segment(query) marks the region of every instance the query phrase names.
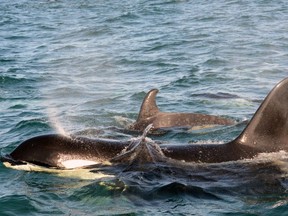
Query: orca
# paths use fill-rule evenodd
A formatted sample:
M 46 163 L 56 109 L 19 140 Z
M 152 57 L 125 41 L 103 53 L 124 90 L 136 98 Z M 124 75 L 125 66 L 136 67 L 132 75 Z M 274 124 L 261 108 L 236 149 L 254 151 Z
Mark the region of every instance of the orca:
M 129 130 L 136 131 L 143 131 L 149 124 L 153 124 L 153 131 L 160 129 L 168 130 L 174 128 L 198 129 L 216 126 L 219 125 L 230 125 L 235 124 L 235 121 L 227 118 L 223 118 L 218 116 L 196 113 L 173 113 L 161 112 L 158 107 L 156 103 L 156 96 L 159 91 L 158 89 L 151 89 L 146 95 L 142 103 L 138 116 L 137 120 L 128 127 Z
M 25 141 L 9 154 L 1 157 L 1 161 L 5 164 L 10 163 L 11 167 L 28 163 L 48 167 L 62 169 L 72 169 L 76 167 L 87 167 L 107 162 L 114 163 L 129 163 L 135 159 L 140 163 L 154 163 L 173 160 L 187 162 L 218 163 L 222 162 L 240 160 L 253 157 L 260 153 L 276 152 L 281 150 L 288 151 L 288 77 L 274 87 L 262 103 L 242 133 L 235 139 L 227 143 L 221 144 L 183 144 L 179 145 L 173 144 L 157 144 L 146 136 L 153 125 L 148 125 L 142 136 L 125 141 L 109 139 L 90 139 L 82 137 L 67 137 L 60 135 L 54 134 L 38 136 Z

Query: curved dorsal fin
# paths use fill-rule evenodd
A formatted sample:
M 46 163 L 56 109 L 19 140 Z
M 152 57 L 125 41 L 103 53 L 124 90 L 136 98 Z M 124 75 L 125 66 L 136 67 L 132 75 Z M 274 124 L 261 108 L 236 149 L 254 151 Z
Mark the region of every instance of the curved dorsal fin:
M 146 95 L 142 103 L 138 117 L 137 122 L 141 120 L 141 119 L 145 119 L 150 117 L 153 116 L 159 112 L 159 109 L 156 103 L 156 96 L 159 91 L 158 89 L 151 89 Z
M 241 134 L 236 140 L 237 142 L 260 150 L 269 152 L 271 151 L 288 150 L 288 77 L 276 85 L 273 89 L 268 95 L 262 103 L 258 109 L 248 125 Z

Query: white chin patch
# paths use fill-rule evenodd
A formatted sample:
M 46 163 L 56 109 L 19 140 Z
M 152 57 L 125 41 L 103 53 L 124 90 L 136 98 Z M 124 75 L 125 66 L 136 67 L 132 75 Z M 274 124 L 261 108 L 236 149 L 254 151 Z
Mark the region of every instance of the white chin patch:
M 61 164 L 67 169 L 71 169 L 83 167 L 97 164 L 99 163 L 95 161 L 85 160 L 64 160 L 66 161 L 62 161 Z
M 56 175 L 60 177 L 64 177 L 82 179 L 91 180 L 95 179 L 110 178 L 114 177 L 113 175 L 109 175 L 101 172 L 102 171 L 97 171 L 97 169 L 93 170 L 96 172 L 90 172 L 90 169 L 82 169 L 81 167 L 77 169 L 63 169 L 47 168 L 27 163 L 28 164 L 18 165 L 12 165 L 8 162 L 4 162 L 3 164 L 8 168 L 12 168 L 13 169 L 27 171 L 42 172 L 51 173 Z M 96 162 L 92 163 L 95 164 L 95 163 Z

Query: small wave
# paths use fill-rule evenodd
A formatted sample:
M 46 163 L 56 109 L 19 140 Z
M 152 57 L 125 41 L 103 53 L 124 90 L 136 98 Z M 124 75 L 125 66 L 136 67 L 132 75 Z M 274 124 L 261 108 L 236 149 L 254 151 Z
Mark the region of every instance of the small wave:
M 28 105 L 20 104 L 16 104 L 11 106 L 10 105 L 9 109 L 16 110 L 22 110 L 28 107 L 26 106 Z
M 204 65 L 215 67 L 220 66 L 224 66 L 229 63 L 228 62 L 228 61 L 223 59 L 217 58 L 213 58 L 215 59 L 208 59 L 205 63 L 204 61 Z
M 11 59 L 3 57 L 4 58 L 0 58 L 0 63 L 3 64 L 15 62 L 15 59 Z
M 146 93 L 147 92 L 142 91 L 141 92 L 137 92 L 133 94 L 130 96 L 132 100 L 133 99 L 141 100 L 145 97 Z
M 33 84 L 30 82 L 35 82 L 35 80 L 31 79 L 29 79 L 15 75 L 16 76 L 0 75 L 0 83 L 4 84 L 5 85 L 10 85 L 14 87 L 15 85 L 20 84 L 26 83 L 30 84 L 29 86 Z
M 216 93 L 203 93 L 195 94 L 191 94 L 192 97 L 196 97 L 216 99 L 233 99 L 238 98 L 236 99 L 240 98 L 240 96 L 233 94 L 223 92 L 220 92 Z
M 183 76 L 179 78 L 178 79 L 171 82 L 167 85 L 164 87 L 182 88 L 191 88 L 191 86 L 199 84 L 199 81 L 196 77 L 195 79 L 192 75 L 190 76 Z
M 36 212 L 37 210 L 35 206 L 35 201 L 34 201 L 28 196 L 24 195 L 20 195 L 14 194 L 15 195 L 10 195 L 2 197 L 1 197 L 0 201 L 1 209 L 1 214 L 8 215 L 12 214 L 11 213 L 11 209 L 13 209 L 13 212 L 19 212 L 14 215 L 20 214 L 24 214 L 28 212 Z
M 108 23 L 120 22 L 127 21 L 136 22 L 136 20 L 140 17 L 136 14 L 131 12 L 127 12 L 120 14 L 111 18 L 110 16 L 109 18 L 104 21 Z
M 265 153 L 261 153 L 254 158 L 253 161 L 257 163 L 268 163 L 270 162 L 276 165 L 283 173 L 283 177 L 287 177 L 288 175 L 288 153 L 285 151 L 279 151 L 277 152 Z M 288 185 L 287 186 L 288 188 Z
M 182 183 L 176 182 L 172 182 L 153 190 L 152 192 L 148 193 L 149 197 L 158 198 L 164 198 L 171 197 L 179 195 L 181 196 L 186 195 L 193 196 L 191 197 L 202 199 L 216 199 L 216 200 L 220 199 L 218 196 L 206 191 L 203 188 L 191 185 L 186 185 Z
M 37 132 L 50 131 L 51 131 L 52 127 L 51 129 L 49 122 L 46 119 L 42 118 L 38 119 L 34 119 L 24 120 L 21 121 L 8 132 L 11 133 L 15 133 L 20 134 L 18 133 L 29 135 L 29 136 L 37 134 Z
M 135 120 L 133 119 L 121 116 L 114 116 L 114 118 L 117 123 L 118 124 L 123 127 L 126 128 L 128 128 Z
M 26 36 L 20 35 L 15 35 L 11 36 L 5 37 L 6 40 L 14 40 L 12 41 L 17 40 L 21 40 L 21 41 L 26 39 L 30 39 L 31 38 Z
M 285 151 L 279 151 L 277 152 L 265 153 L 261 153 L 254 158 L 255 159 L 260 162 L 272 161 L 281 160 L 288 160 L 288 153 Z

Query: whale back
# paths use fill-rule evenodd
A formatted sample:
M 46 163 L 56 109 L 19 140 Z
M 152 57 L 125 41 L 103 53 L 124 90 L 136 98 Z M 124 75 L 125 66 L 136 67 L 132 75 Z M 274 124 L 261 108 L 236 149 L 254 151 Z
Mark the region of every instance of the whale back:
M 288 77 L 274 87 L 262 103 L 251 120 L 241 134 L 234 140 L 228 143 L 219 145 L 211 144 L 164 145 L 163 144 L 156 148 L 156 144 L 150 145 L 145 138 L 151 127 L 145 129 L 142 137 L 137 138 L 135 142 L 106 139 L 94 139 L 71 137 L 64 137 L 60 135 L 44 135 L 32 138 L 19 145 L 11 154 L 6 157 L 1 157 L 1 162 L 9 162 L 12 164 L 27 162 L 48 167 L 67 168 L 73 168 L 77 166 L 71 166 L 71 162 L 80 162 L 86 165 L 91 165 L 108 161 L 114 158 L 117 162 L 127 159 L 131 161 L 149 162 L 157 161 L 163 156 L 178 160 L 190 162 L 192 161 L 201 162 L 219 162 L 235 160 L 254 157 L 258 153 L 284 150 L 288 150 Z
M 276 85 L 267 96 L 258 109 L 247 126 L 240 135 L 235 141 L 243 145 L 249 146 L 257 149 L 262 152 L 267 152 L 283 150 L 288 150 L 288 77 Z
M 156 96 L 159 91 L 156 89 L 151 89 L 146 95 L 142 103 L 138 117 L 136 122 L 129 127 L 129 129 L 143 131 L 149 124 L 153 123 L 153 130 L 161 129 L 174 128 L 183 128 L 190 129 L 194 127 L 200 127 L 204 128 L 208 126 L 225 125 L 231 125 L 235 123 L 233 120 L 217 116 L 197 113 L 175 113 L 161 112 L 158 107 L 156 103 Z

